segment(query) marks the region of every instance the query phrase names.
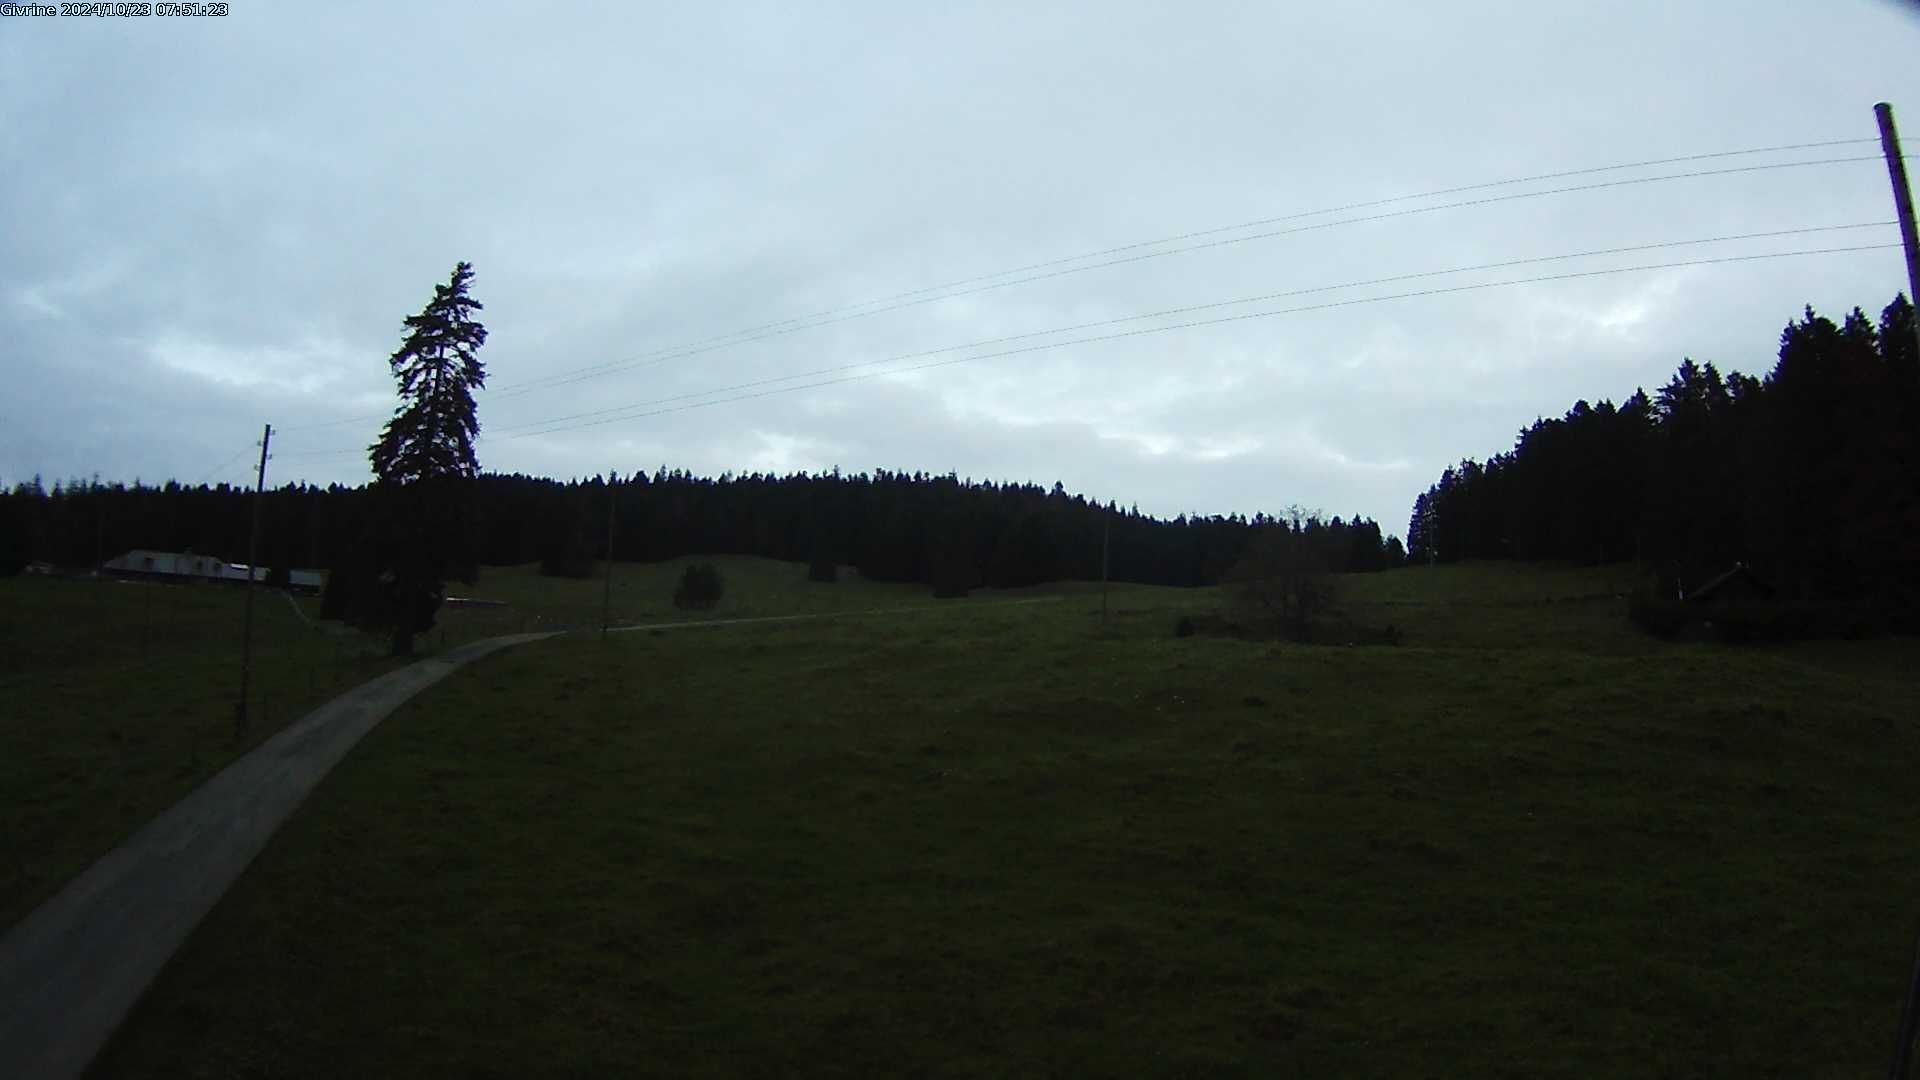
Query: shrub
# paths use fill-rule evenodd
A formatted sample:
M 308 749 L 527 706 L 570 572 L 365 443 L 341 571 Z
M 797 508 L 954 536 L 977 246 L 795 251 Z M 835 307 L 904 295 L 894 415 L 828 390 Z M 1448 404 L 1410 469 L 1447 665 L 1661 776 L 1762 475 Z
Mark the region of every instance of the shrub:
M 1174 633 L 1176 637 L 1189 637 L 1194 635 L 1196 631 L 1195 622 L 1191 616 L 1181 616 L 1175 625 Z
M 725 587 L 718 569 L 709 563 L 699 563 L 688 566 L 682 575 L 673 595 L 673 603 L 679 610 L 710 610 L 719 604 Z
M 1303 644 L 1314 640 L 1314 625 L 1335 612 L 1338 584 L 1325 563 L 1306 538 L 1280 525 L 1261 530 L 1249 541 L 1239 561 L 1228 570 L 1223 580 L 1236 619 L 1266 629 Z

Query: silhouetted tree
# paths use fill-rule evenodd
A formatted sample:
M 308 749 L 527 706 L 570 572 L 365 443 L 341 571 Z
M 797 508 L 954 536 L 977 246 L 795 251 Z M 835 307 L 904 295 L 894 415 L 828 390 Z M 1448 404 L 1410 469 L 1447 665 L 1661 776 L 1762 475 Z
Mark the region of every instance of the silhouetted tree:
M 1425 563 L 1431 561 L 1434 554 L 1432 532 L 1432 505 L 1435 492 L 1430 489 L 1416 497 L 1408 528 L 1407 545 L 1407 559 L 1415 563 Z
M 480 431 L 472 391 L 484 386 L 485 371 L 476 354 L 488 336 L 485 327 L 473 317 L 483 306 L 468 294 L 473 266 L 458 262 L 447 284 L 435 286 L 435 295 L 420 314 L 405 319 L 406 338 L 389 360 L 402 403 L 369 453 L 378 480 L 382 562 L 379 578 L 390 602 L 367 614 L 392 624 L 394 655 L 410 655 L 414 634 L 431 630 L 450 568 L 471 561 L 465 551 L 471 518 L 471 480 L 479 474 L 472 442 Z
M 30 541 L 28 535 L 28 515 L 32 509 L 27 498 L 0 490 L 0 577 L 16 576 L 23 571 L 30 557 Z
M 1256 531 L 1239 559 L 1226 575 L 1228 594 L 1236 612 L 1244 619 L 1273 628 L 1296 640 L 1309 640 L 1314 619 L 1330 612 L 1334 602 L 1334 580 L 1325 559 L 1305 527 L 1296 532 L 1289 522 L 1281 522 Z

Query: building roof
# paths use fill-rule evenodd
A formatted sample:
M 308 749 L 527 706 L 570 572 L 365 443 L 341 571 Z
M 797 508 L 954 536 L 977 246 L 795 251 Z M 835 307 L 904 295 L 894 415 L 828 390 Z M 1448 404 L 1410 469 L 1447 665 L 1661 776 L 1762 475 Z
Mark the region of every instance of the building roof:
M 1689 592 L 1685 598 L 1688 602 L 1702 601 L 1731 585 L 1740 584 L 1756 589 L 1770 598 L 1774 593 L 1774 589 L 1758 576 L 1743 562 L 1736 562 L 1733 567 Z

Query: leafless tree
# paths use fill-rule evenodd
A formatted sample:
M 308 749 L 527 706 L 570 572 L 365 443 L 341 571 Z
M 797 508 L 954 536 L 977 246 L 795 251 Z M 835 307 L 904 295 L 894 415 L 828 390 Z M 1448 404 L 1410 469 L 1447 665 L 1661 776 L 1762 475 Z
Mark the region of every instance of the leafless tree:
M 1225 582 L 1230 604 L 1238 617 L 1258 625 L 1270 626 L 1296 641 L 1309 638 L 1313 619 L 1331 612 L 1337 599 L 1336 579 L 1305 536 L 1289 524 L 1277 524 L 1257 531 L 1237 563 L 1226 573 Z

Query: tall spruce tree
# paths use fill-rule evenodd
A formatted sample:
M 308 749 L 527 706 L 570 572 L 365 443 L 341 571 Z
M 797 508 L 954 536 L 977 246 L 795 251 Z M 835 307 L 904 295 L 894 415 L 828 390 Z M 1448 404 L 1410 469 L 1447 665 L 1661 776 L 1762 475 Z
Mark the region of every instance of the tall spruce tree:
M 471 564 L 469 528 L 473 479 L 480 474 L 472 443 L 480 430 L 472 390 L 484 387 L 485 371 L 476 354 L 488 332 L 473 314 L 484 307 L 468 294 L 473 266 L 462 260 L 420 314 L 405 319 L 406 338 L 389 360 L 402 403 L 369 452 L 377 479 L 381 561 L 378 594 L 383 601 L 370 619 L 392 625 L 394 655 L 411 654 L 413 635 L 432 629 L 449 568 Z

